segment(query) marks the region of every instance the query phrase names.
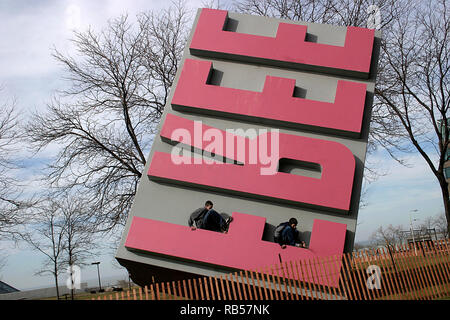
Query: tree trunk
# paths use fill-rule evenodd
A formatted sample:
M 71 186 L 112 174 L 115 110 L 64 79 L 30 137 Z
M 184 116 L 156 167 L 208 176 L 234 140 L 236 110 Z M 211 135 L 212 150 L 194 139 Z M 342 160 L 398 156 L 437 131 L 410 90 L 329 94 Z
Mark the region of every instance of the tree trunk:
M 450 233 L 450 203 L 449 198 L 450 194 L 448 188 L 448 184 L 444 179 L 444 181 L 440 183 L 442 194 L 444 205 L 445 214 L 447 223 L 447 237 L 449 237 Z
M 70 272 L 71 288 L 71 300 L 74 300 L 74 287 L 73 270 L 73 266 L 74 265 L 70 264 Z
M 55 280 L 56 290 L 57 298 L 59 301 L 59 286 L 58 282 L 57 271 L 55 267 L 55 272 L 54 274 Z

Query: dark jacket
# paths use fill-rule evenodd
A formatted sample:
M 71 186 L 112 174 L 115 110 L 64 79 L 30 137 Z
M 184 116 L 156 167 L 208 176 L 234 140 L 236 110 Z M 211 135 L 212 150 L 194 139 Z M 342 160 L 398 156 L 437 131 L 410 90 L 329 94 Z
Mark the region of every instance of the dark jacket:
M 195 223 L 195 227 L 200 228 L 202 227 L 202 224 L 203 218 L 205 214 L 208 210 L 204 207 L 201 207 L 196 210 L 191 214 L 189 219 L 188 222 L 189 227 L 192 227 Z
M 283 230 L 281 234 L 281 240 L 282 244 L 284 244 L 294 246 L 297 241 L 299 235 L 299 231 L 298 230 L 293 228 L 289 225 L 283 229 Z
M 274 233 L 274 241 L 277 243 L 282 244 L 282 232 L 285 228 L 285 227 L 289 225 L 289 222 L 283 222 L 285 223 L 281 223 L 275 228 Z

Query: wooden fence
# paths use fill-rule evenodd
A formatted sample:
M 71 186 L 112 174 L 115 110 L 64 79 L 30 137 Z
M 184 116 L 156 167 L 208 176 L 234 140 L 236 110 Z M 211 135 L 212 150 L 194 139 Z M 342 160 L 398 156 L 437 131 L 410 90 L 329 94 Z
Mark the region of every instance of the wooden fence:
M 137 288 L 124 292 L 107 295 L 92 300 L 168 300 L 172 299 L 199 300 L 354 300 L 425 300 L 450 298 L 450 274 L 449 239 L 418 244 L 416 248 L 404 245 L 393 247 L 392 246 L 357 252 L 305 260 L 284 262 L 277 265 L 260 268 L 259 270 L 244 270 L 224 275 L 209 277 L 203 277 L 178 281 L 156 283 L 144 288 Z

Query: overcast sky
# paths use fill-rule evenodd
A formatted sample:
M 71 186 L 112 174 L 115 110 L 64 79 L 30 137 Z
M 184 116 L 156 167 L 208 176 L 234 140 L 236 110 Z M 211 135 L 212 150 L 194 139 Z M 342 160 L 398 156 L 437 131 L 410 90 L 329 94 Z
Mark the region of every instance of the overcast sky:
M 17 97 L 18 106 L 25 116 L 31 110 L 44 108 L 55 89 L 64 85 L 61 80 L 61 69 L 50 56 L 51 48 L 55 47 L 64 52 L 71 52 L 72 48 L 68 40 L 73 29 L 86 29 L 89 25 L 98 30 L 106 25 L 108 19 L 113 18 L 125 12 L 132 16 L 139 12 L 147 10 L 159 10 L 168 4 L 167 0 L 74 0 L 70 1 L 54 0 L 0 0 L 0 82 L 5 89 L 1 96 Z M 356 235 L 357 242 L 367 240 L 372 232 L 381 225 L 402 225 L 409 228 L 409 211 L 418 209 L 416 217 L 422 220 L 427 216 L 433 216 L 444 211 L 439 187 L 426 164 L 419 155 L 411 155 L 408 159 L 413 168 L 402 167 L 387 156 L 383 151 L 378 151 L 370 160 L 379 164 L 381 170 L 388 173 L 369 186 L 366 199 L 368 206 L 360 210 Z M 23 248 L 0 248 L 2 251 L 8 253 L 8 264 L 2 271 L 0 279 L 19 289 L 31 288 L 41 286 L 49 286 L 53 284 L 51 278 L 34 276 L 42 259 L 39 254 Z M 126 275 L 126 271 L 112 266 L 113 254 L 106 254 L 98 258 L 102 261 L 101 270 L 103 276 Z M 39 175 L 39 169 L 45 163 L 45 159 L 29 161 L 29 165 L 25 173 L 31 182 L 33 176 Z M 93 266 L 82 269 L 82 281 L 96 278 L 96 270 Z M 193 8 L 201 7 L 203 0 L 188 1 L 189 6 Z M 38 184 L 28 186 L 37 189 Z

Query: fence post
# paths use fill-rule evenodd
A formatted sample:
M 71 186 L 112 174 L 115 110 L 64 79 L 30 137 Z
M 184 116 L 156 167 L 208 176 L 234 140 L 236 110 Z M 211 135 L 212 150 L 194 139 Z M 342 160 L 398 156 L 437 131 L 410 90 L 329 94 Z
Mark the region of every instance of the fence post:
M 166 293 L 167 300 L 171 300 L 175 298 L 173 297 L 170 286 L 170 282 L 166 282 L 167 290 L 167 295 Z
M 308 280 L 305 276 L 304 268 L 303 267 L 302 260 L 298 260 L 298 265 L 296 260 L 296 263 L 297 269 L 300 268 L 300 270 L 302 278 L 302 286 L 306 292 L 305 297 L 306 300 L 313 299 L 312 294 L 311 286 L 309 281 Z M 310 296 L 311 293 L 311 298 Z
M 160 285 L 161 289 L 161 300 L 168 300 L 166 293 L 166 290 L 164 282 L 161 282 L 161 287 Z
M 202 301 L 206 299 L 205 298 L 202 286 L 202 278 L 199 278 L 198 281 L 199 285 L 200 297 Z
M 390 270 L 389 268 L 388 259 L 385 254 L 384 250 L 379 249 L 380 255 L 380 262 L 382 265 L 384 269 L 383 273 L 386 280 L 387 288 L 387 296 L 389 300 L 392 300 L 396 298 L 396 296 L 394 290 L 394 285 Z
M 286 262 L 281 262 L 280 265 L 283 271 L 283 275 L 285 286 L 287 290 L 289 293 L 289 298 L 290 300 L 294 300 L 293 289 L 291 285 L 291 280 L 289 275 L 289 271 Z
M 213 284 L 211 275 L 209 278 L 209 285 L 211 286 L 209 286 L 212 299 L 212 300 L 216 300 L 215 295 L 216 297 L 216 295 Z
M 296 282 L 295 277 L 294 270 L 292 266 L 292 261 L 287 262 L 287 260 L 285 263 L 287 271 L 289 278 L 289 282 L 290 284 L 295 297 L 295 300 L 299 300 L 299 297 Z
M 245 282 L 243 273 L 242 272 L 241 270 L 239 273 L 241 281 L 240 279 L 240 286 L 241 284 L 240 288 L 242 285 L 243 296 L 244 294 L 244 300 L 247 300 L 247 291 Z M 246 274 L 245 277 L 247 278 Z
M 188 288 L 189 300 L 194 300 L 192 288 L 192 284 L 191 279 L 188 279 L 187 284 Z
M 404 284 L 404 288 L 406 296 L 409 298 L 409 297 L 414 298 L 414 290 L 411 283 L 409 278 L 408 267 L 401 251 L 398 250 L 401 248 L 397 248 L 397 254 L 398 258 L 397 259 L 399 267 L 400 265 L 401 271 L 401 276 Z
M 345 267 L 343 261 L 342 256 L 334 255 L 333 256 L 329 256 L 330 265 L 331 269 L 331 274 L 335 274 L 337 278 L 337 285 L 339 296 L 347 300 L 353 300 L 353 296 L 351 292 L 350 293 L 350 288 L 347 277 Z M 341 287 L 341 282 L 342 284 L 342 290 Z
M 414 296 L 416 296 L 417 299 L 421 299 L 421 293 L 417 285 L 417 283 L 415 275 L 412 269 L 413 268 L 410 268 L 411 265 L 410 260 L 406 254 L 406 251 L 405 251 L 403 246 L 400 246 L 400 255 L 404 258 L 407 269 L 408 275 L 409 273 L 412 280 L 412 286 L 415 293 Z
M 260 298 L 258 296 L 256 288 L 256 284 L 253 276 L 253 271 L 251 270 L 249 270 L 250 275 L 252 283 L 253 290 L 254 296 L 254 300 L 260 300 Z
M 223 278 L 221 274 L 220 279 L 220 285 L 222 292 L 222 296 L 223 300 L 227 300 L 225 292 L 224 284 L 223 283 Z
M 153 284 L 150 285 L 151 295 L 151 300 L 155 300 L 156 296 L 155 295 L 155 290 Z
M 396 299 L 400 299 L 401 291 L 400 286 L 398 282 L 397 273 L 394 262 L 392 259 L 392 256 L 387 247 L 385 248 L 387 249 L 383 248 L 380 249 L 383 253 L 385 257 L 390 257 L 389 261 L 391 262 L 392 266 L 391 270 L 388 273 L 393 276 L 391 278 L 393 283 L 393 288 L 394 294 Z M 384 260 L 389 267 L 388 259 Z
M 208 282 L 206 277 L 202 279 L 205 281 L 203 281 L 205 289 L 205 293 L 207 301 L 208 300 L 210 300 L 210 297 L 208 287 Z
M 279 290 L 280 300 L 285 300 L 285 296 L 286 290 L 283 290 L 284 281 L 283 284 L 281 282 L 279 269 L 279 265 L 278 264 L 274 266 L 277 278 L 277 281 L 279 286 Z M 288 300 L 287 294 L 286 296 L 286 300 Z
M 429 274 L 430 272 L 430 277 L 432 281 L 432 284 L 435 284 L 435 286 L 433 285 L 437 294 L 437 296 L 441 298 L 444 297 L 444 296 L 441 291 L 439 284 L 437 280 L 436 273 L 434 268 L 431 262 L 431 259 L 425 257 L 424 260 L 424 261 Z M 425 253 L 425 249 L 423 249 L 424 254 Z
M 264 299 L 267 300 L 268 298 L 266 284 L 264 278 L 264 272 L 261 266 L 260 271 L 256 271 L 257 273 L 257 278 L 258 284 L 261 288 L 260 281 L 258 275 L 258 274 L 261 275 L 261 280 L 264 287 Z M 262 292 L 260 291 L 261 299 L 262 297 Z
M 319 260 L 322 264 L 323 269 L 326 281 L 328 284 L 328 289 L 330 296 L 330 300 L 338 299 L 338 296 L 336 288 L 332 283 L 333 282 L 333 275 L 330 264 L 329 263 L 326 258 L 327 257 L 323 257 L 321 261 Z M 337 278 L 337 281 L 336 286 L 339 286 L 339 278 Z M 334 295 L 334 299 L 331 298 L 331 295 Z M 328 268 L 325 267 L 327 266 Z
M 417 258 L 414 251 L 414 254 L 411 249 L 408 246 L 408 250 L 405 251 L 405 253 L 409 259 L 414 268 L 416 273 L 422 286 L 422 291 L 424 294 L 424 298 L 428 300 L 431 299 L 431 295 L 428 290 L 429 289 L 427 284 L 426 283 L 419 264 L 418 263 L 416 258 Z
M 228 300 L 233 300 L 230 289 L 230 285 L 232 285 L 230 280 L 229 279 L 229 274 L 228 274 L 226 275 L 225 276 L 225 281 L 226 287 L 228 298 Z
M 430 258 L 434 263 L 434 268 L 436 272 L 437 282 L 438 280 L 438 285 L 439 289 L 442 285 L 443 289 L 443 295 L 445 296 L 447 293 L 447 288 L 445 279 L 442 272 L 441 273 L 440 263 L 437 256 L 438 254 L 436 250 L 430 254 Z M 435 250 L 434 244 L 433 242 L 433 246 Z
M 220 292 L 219 290 L 218 281 L 216 276 L 214 276 L 214 291 L 217 295 L 217 300 L 221 300 Z
M 416 255 L 418 256 L 416 257 L 421 269 L 423 270 L 424 275 L 427 285 L 428 286 L 430 290 L 429 291 L 431 294 L 431 298 L 434 298 L 435 295 L 437 295 L 435 289 L 433 285 L 432 279 L 427 268 L 426 269 L 426 264 L 424 260 L 424 257 L 420 255 Z
M 273 284 L 274 288 L 274 292 L 275 300 L 279 300 L 280 285 L 277 289 L 277 283 L 275 277 L 274 266 L 271 266 L 270 269 L 271 277 Z
M 346 279 L 344 276 L 343 267 L 342 260 L 338 269 L 337 262 L 337 256 L 335 255 L 331 255 L 333 256 L 329 256 L 329 259 L 331 271 L 332 274 L 335 274 L 335 277 L 337 277 L 337 291 L 339 295 L 342 299 L 347 300 L 346 294 L 344 292 L 345 288 L 344 287 L 347 283 L 346 284 Z
M 172 284 L 173 299 L 176 300 L 182 299 L 181 298 L 178 294 L 176 288 L 176 284 L 175 286 L 176 281 L 175 280 L 171 282 Z
M 235 277 L 236 279 L 236 286 L 238 294 L 239 301 L 240 300 L 242 300 L 241 288 L 242 272 L 240 272 L 240 275 L 241 277 L 238 276 L 237 272 L 235 272 L 233 278 Z
M 194 294 L 194 298 L 195 300 L 199 300 L 198 290 L 197 285 L 197 279 L 195 278 L 191 281 L 193 281 Z
M 404 295 L 406 291 L 405 284 L 403 280 L 402 275 L 398 270 L 397 265 L 394 258 L 395 253 L 394 251 L 394 255 L 392 252 L 391 245 L 390 246 L 387 242 L 387 248 L 391 258 L 394 268 L 395 272 L 395 276 L 398 281 L 400 290 L 399 294 L 403 296 Z
M 189 300 L 189 297 L 187 291 L 186 282 L 183 278 L 182 282 L 183 288 L 184 298 L 187 300 Z
M 270 300 L 274 300 L 273 292 L 272 287 L 271 277 L 270 274 L 270 269 L 268 265 L 266 268 L 266 275 L 267 283 L 269 291 Z
M 443 275 L 444 281 L 446 284 L 446 290 L 450 290 L 450 277 L 447 266 L 446 265 L 446 256 L 444 247 L 442 243 L 442 241 L 436 241 L 438 244 L 438 249 L 436 255 L 436 257 L 439 263 L 439 267 Z M 447 293 L 450 292 L 450 291 L 446 291 Z
M 345 265 L 346 270 L 348 270 L 348 273 L 351 285 L 353 290 L 351 294 L 355 296 L 355 300 L 362 300 L 362 296 L 360 292 L 356 277 L 353 271 L 353 267 L 349 257 L 349 253 L 343 253 L 343 258 Z
M 358 278 L 361 289 L 363 294 L 364 300 L 370 300 L 371 297 L 370 296 L 368 291 L 366 295 L 367 288 L 364 276 L 361 276 L 362 271 L 360 270 L 358 260 L 360 260 L 353 255 L 354 254 L 349 253 L 350 256 L 351 254 L 352 260 L 352 261 L 355 265 L 355 272 Z
M 304 300 L 302 287 L 300 277 L 297 266 L 296 261 L 290 261 L 291 268 L 293 271 L 293 276 L 295 270 L 295 274 L 297 279 L 296 283 L 294 280 L 294 282 L 296 285 L 296 295 L 297 293 L 300 297 L 300 300 Z M 297 292 L 297 287 L 299 292 L 298 294 Z M 294 266 L 295 264 L 295 268 Z
M 247 287 L 246 290 L 248 292 L 249 300 L 253 300 L 252 295 L 251 288 L 249 282 L 248 276 L 247 274 L 247 270 L 244 270 L 245 277 L 246 283 L 247 284 L 246 287 Z

